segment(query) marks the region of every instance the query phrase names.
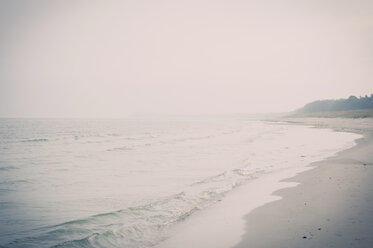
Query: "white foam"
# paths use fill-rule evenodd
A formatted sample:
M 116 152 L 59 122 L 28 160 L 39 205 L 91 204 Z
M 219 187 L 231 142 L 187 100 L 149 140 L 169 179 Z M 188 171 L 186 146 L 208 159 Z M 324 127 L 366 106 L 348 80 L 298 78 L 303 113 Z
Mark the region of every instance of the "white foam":
M 218 203 L 213 206 L 197 213 L 187 220 L 174 228 L 168 239 L 156 246 L 156 248 L 188 248 L 193 247 L 216 248 L 225 248 L 233 246 L 240 241 L 244 233 L 245 223 L 244 216 L 253 210 L 267 203 L 281 199 L 281 197 L 272 194 L 277 190 L 289 187 L 293 187 L 298 184 L 294 182 L 284 182 L 281 180 L 292 177 L 301 172 L 312 169 L 308 164 L 322 159 L 335 154 L 337 151 L 346 149 L 351 147 L 355 144 L 354 140 L 362 136 L 348 133 L 337 133 L 330 130 L 319 130 L 313 129 L 314 133 L 308 133 L 314 135 L 320 132 L 320 136 L 309 137 L 301 142 L 301 146 L 307 146 L 307 149 L 314 148 L 303 154 L 302 158 L 310 157 L 301 161 L 297 166 L 293 164 L 298 162 L 289 155 L 287 163 L 293 165 L 274 170 L 270 173 L 264 175 L 232 191 Z M 294 135 L 295 141 L 301 136 Z M 301 128 L 303 136 L 306 132 Z M 291 143 L 291 138 L 285 141 Z M 253 223 L 254 228 L 256 223 Z
M 353 140 L 360 136 L 353 134 L 341 133 L 301 126 L 267 123 L 232 117 L 217 119 L 201 117 L 196 119 L 174 120 L 73 120 L 12 120 L 0 122 L 0 130 L 6 130 L 9 134 L 1 137 L 0 149 L 6 162 L 2 165 L 0 197 L 8 204 L 0 212 L 0 232 L 2 219 L 14 224 L 3 238 L 4 242 L 18 238 L 17 243 L 30 242 L 30 236 L 37 247 L 44 247 L 75 239 L 102 243 L 111 242 L 119 247 L 142 247 L 146 244 L 153 244 L 166 237 L 173 236 L 168 242 L 185 239 L 183 235 L 190 232 L 190 236 L 205 237 L 206 246 L 213 241 L 209 237 L 221 232 L 233 231 L 221 236 L 220 244 L 233 244 L 242 231 L 243 225 L 241 217 L 250 210 L 275 198 L 270 194 L 273 190 L 288 185 L 277 181 L 303 169 L 307 165 L 354 144 Z M 72 231 L 70 236 L 60 232 L 51 232 L 51 226 L 59 224 L 57 228 L 70 230 L 71 225 L 65 222 L 72 223 L 80 232 Z M 172 235 L 167 231 L 185 220 L 185 229 Z M 48 142 L 22 142 L 42 136 Z M 44 227 L 45 235 L 40 240 L 40 227 Z M 188 226 L 195 218 L 198 228 Z M 8 162 L 16 169 L 8 170 Z M 175 241 L 179 246 L 187 241 Z M 221 200 L 215 207 L 208 207 Z M 228 228 L 219 230 L 218 226 Z

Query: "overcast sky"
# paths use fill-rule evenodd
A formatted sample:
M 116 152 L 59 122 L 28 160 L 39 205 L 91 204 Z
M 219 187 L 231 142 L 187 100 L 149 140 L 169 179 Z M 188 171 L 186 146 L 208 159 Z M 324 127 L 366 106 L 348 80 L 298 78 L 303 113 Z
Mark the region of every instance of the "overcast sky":
M 47 1 L 28 0 L 0 0 L 0 117 L 123 117 L 129 114 L 146 112 L 186 114 L 195 113 L 242 113 L 288 111 L 298 108 L 311 100 L 364 95 L 373 93 L 373 1 L 369 0 L 257 0 L 179 0 L 83 1 L 79 0 Z

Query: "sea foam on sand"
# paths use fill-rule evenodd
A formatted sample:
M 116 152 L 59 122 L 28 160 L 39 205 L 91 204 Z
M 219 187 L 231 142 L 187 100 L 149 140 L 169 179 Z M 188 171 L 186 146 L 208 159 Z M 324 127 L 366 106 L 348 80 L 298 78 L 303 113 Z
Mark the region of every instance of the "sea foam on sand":
M 256 209 L 249 214 L 245 216 L 246 225 L 245 232 L 240 242 L 233 247 L 240 248 L 252 247 L 261 248 L 273 247 L 282 248 L 302 247 L 307 248 L 322 247 L 327 248 L 331 247 L 346 248 L 373 248 L 373 210 L 372 206 L 373 198 L 373 118 L 362 119 L 330 118 L 295 118 L 288 120 L 293 122 L 316 125 L 322 127 L 331 127 L 337 130 L 347 130 L 363 134 L 363 138 L 358 140 L 358 144 L 352 148 L 341 152 L 336 156 L 313 164 L 315 169 L 287 180 L 300 183 L 298 187 L 278 191 L 274 194 L 281 196 L 283 200 L 271 203 Z
M 321 136 L 314 136 L 315 145 L 320 147 L 319 156 L 314 155 L 313 160 L 308 160 L 308 163 L 297 166 L 292 165 L 262 176 L 230 192 L 222 201 L 211 207 L 197 213 L 175 228 L 170 238 L 157 246 L 157 248 L 167 248 L 176 247 L 181 248 L 185 247 L 224 248 L 231 247 L 240 241 L 245 232 L 245 226 L 246 222 L 244 216 L 253 210 L 267 203 L 282 199 L 277 195 L 273 195 L 274 192 L 280 189 L 297 186 L 298 182 L 285 182 L 284 179 L 292 177 L 302 172 L 312 169 L 313 167 L 307 165 L 313 162 L 324 159 L 336 154 L 336 152 L 350 148 L 355 144 L 355 140 L 361 137 L 361 135 L 349 133 L 333 132 L 332 130 L 319 130 Z M 251 227 L 255 229 L 256 223 L 250 223 Z M 300 163 L 297 161 L 293 161 L 289 160 L 288 163 Z M 284 146 L 289 141 L 284 140 Z M 320 144 L 320 140 L 322 140 L 324 147 Z M 327 144 L 331 145 L 328 149 Z

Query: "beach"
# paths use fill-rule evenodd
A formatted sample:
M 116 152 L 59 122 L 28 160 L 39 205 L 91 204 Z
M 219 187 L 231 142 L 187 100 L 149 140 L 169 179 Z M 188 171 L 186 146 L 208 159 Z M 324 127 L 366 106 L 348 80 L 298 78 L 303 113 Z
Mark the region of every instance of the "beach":
M 342 152 L 337 155 L 326 160 L 311 164 L 313 169 L 286 180 L 286 182 L 296 182 L 300 184 L 296 187 L 277 191 L 273 194 L 284 198 L 256 209 L 245 217 L 246 224 L 245 233 L 235 248 L 248 247 L 337 247 L 341 248 L 354 247 L 372 247 L 373 243 L 373 179 L 373 160 L 372 119 L 343 119 L 307 118 L 297 119 L 286 119 L 292 122 L 332 128 L 336 130 L 350 131 L 364 134 L 363 138 L 359 140 L 357 146 Z
M 193 0 L 90 1 L 0 0 L 0 248 L 269 248 L 347 248 L 373 248 L 373 17 L 373 0 L 353 1 L 229 1 Z
M 70 120 L 66 119 L 32 120 L 5 119 L 0 122 L 0 129 L 3 133 L 0 149 L 3 153 L 1 162 L 1 204 L 0 246 L 11 247 L 157 247 L 183 247 L 226 248 L 240 243 L 250 223 L 243 217 L 268 203 L 279 200 L 281 196 L 272 194 L 277 190 L 299 185 L 297 181 L 282 181 L 312 169 L 309 164 L 333 156 L 338 152 L 351 148 L 362 135 L 348 132 L 336 132 L 328 128 L 314 128 L 310 125 L 297 125 L 285 120 L 267 121 L 250 119 L 244 116 L 221 116 L 217 117 L 200 116 L 198 117 L 145 119 L 101 120 Z
M 253 247 L 372 247 L 373 241 L 373 210 L 372 206 L 373 194 L 373 162 L 372 119 L 318 118 L 281 118 L 282 122 L 297 125 L 313 126 L 317 128 L 331 128 L 337 131 L 350 132 L 361 134 L 362 138 L 358 139 L 355 146 L 321 161 L 315 162 L 303 169 L 281 172 L 273 174 L 247 184 L 232 192 L 219 203 L 208 209 L 201 211 L 185 221 L 175 232 L 174 236 L 157 246 L 161 248 L 178 247 L 232 247 L 236 248 Z M 284 176 L 289 177 L 284 180 Z

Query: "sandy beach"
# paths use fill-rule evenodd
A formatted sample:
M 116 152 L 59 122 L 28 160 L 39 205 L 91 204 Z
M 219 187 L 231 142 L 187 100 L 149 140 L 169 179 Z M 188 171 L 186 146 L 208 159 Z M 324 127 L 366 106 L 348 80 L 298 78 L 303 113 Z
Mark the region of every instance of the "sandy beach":
M 362 247 L 367 248 L 373 246 L 373 154 L 373 119 L 319 118 L 283 118 L 274 120 L 281 125 L 281 120 L 285 124 L 304 125 L 360 134 L 362 138 L 358 139 L 356 145 L 333 156 L 310 164 L 297 170 L 287 170 L 269 175 L 253 181 L 231 192 L 218 203 L 210 208 L 200 211 L 189 218 L 176 229 L 174 235 L 156 247 L 161 248 L 187 247 L 222 248 L 232 247 L 236 248 L 309 247 Z
M 323 128 L 332 128 L 339 131 L 347 131 L 363 134 L 363 138 L 359 140 L 357 146 L 342 152 L 337 155 L 326 160 L 311 164 L 313 169 L 286 180 L 286 182 L 298 182 L 299 186 L 274 192 L 274 195 L 282 197 L 279 201 L 272 202 L 254 210 L 245 217 L 246 224 L 245 233 L 235 248 L 252 247 L 332 247 L 345 248 L 350 247 L 358 248 L 362 247 L 366 248 L 373 247 L 373 129 L 373 119 L 313 118 L 293 118 L 283 120 L 297 124 L 311 125 Z
M 143 0 L 139 1 L 35 0 L 0 0 L 0 248 L 262 248 L 329 248 L 373 248 L 373 0 L 349 1 L 279 1 Z

